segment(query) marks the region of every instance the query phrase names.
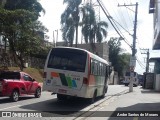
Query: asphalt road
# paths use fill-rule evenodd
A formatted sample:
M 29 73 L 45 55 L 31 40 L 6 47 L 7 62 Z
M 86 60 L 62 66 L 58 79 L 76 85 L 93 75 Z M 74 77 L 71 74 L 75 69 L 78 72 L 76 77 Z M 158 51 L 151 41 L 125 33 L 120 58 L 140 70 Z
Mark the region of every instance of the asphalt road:
M 41 98 L 34 98 L 34 96 L 29 96 L 21 97 L 19 101 L 17 102 L 12 102 L 6 97 L 0 98 L 0 111 L 3 112 L 5 111 L 10 112 L 10 111 L 19 113 L 20 112 L 21 114 L 29 111 L 37 113 L 37 115 L 39 115 L 38 113 L 43 112 L 42 116 L 49 117 L 54 117 L 55 119 L 58 117 L 62 117 L 62 119 L 66 118 L 67 115 L 67 119 L 75 119 L 80 116 L 83 116 L 87 111 L 91 111 L 97 108 L 98 109 L 101 104 L 106 101 L 111 100 L 111 98 L 120 94 L 123 94 L 124 91 L 128 91 L 128 87 L 126 87 L 122 85 L 109 85 L 108 91 L 105 98 L 103 99 L 98 98 L 94 104 L 89 104 L 87 100 L 85 99 L 77 98 L 65 101 L 60 101 L 62 102 L 57 101 L 56 95 L 51 95 L 51 93 L 43 91 L 42 94 Z M 2 113 L 1 114 L 2 116 Z

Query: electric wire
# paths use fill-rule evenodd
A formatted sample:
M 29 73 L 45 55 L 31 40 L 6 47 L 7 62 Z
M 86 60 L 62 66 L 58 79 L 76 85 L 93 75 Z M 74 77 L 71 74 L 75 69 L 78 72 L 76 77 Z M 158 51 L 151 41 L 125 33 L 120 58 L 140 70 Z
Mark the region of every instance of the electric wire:
M 122 39 L 123 38 L 125 39 L 123 39 L 127 44 L 128 45 L 132 48 L 132 46 L 127 42 L 125 37 L 121 34 L 120 33 L 119 29 L 115 28 L 118 26 L 115 27 L 115 24 L 114 26 L 113 21 L 111 21 L 109 12 L 108 11 L 102 2 L 103 1 L 98 0 L 97 1 L 101 7 L 106 16 L 112 25 L 113 27 Z M 122 36 L 123 36 L 124 37 L 122 37 Z
M 128 30 L 123 27 L 120 23 L 115 20 L 116 19 L 110 18 L 114 21 L 122 28 L 130 35 L 133 36 Z
M 126 26 L 127 29 L 128 27 L 126 23 L 126 21 L 123 14 L 122 13 L 122 11 L 120 11 L 118 12 L 122 15 L 119 15 L 121 16 L 123 20 L 124 26 Z M 116 0 L 118 4 L 120 3 Z
M 126 12 L 128 15 L 129 20 L 131 23 L 132 25 L 133 23 L 131 21 L 130 16 L 128 12 L 128 8 L 126 7 L 125 7 L 127 12 Z M 128 31 L 129 31 L 129 28 L 127 22 L 128 24 L 128 21 L 126 22 Z M 126 3 L 126 1 L 123 2 Z M 128 2 L 127 3 L 128 5 Z M 130 25 L 131 24 L 129 24 L 129 25 Z

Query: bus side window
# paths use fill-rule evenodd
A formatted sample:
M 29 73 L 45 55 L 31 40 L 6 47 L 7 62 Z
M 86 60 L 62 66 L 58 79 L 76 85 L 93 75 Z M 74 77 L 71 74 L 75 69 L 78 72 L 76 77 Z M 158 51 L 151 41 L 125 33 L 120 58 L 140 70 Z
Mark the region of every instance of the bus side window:
M 91 74 L 94 74 L 94 68 L 95 70 L 94 61 L 92 58 L 91 60 Z
M 100 74 L 102 77 L 102 63 L 100 63 Z
M 104 76 L 103 73 L 103 62 L 101 68 L 102 72 L 101 70 L 102 74 L 101 72 L 102 76 Z
M 105 76 L 105 65 L 103 63 L 103 76 Z
M 96 73 L 98 73 L 97 69 L 98 69 L 97 61 L 95 61 L 95 62 L 94 66 L 95 64 L 94 75 L 99 75 Z
M 97 74 L 99 77 L 100 73 L 100 64 L 98 60 L 97 67 Z
M 101 65 L 101 75 L 104 76 L 103 73 L 103 62 Z

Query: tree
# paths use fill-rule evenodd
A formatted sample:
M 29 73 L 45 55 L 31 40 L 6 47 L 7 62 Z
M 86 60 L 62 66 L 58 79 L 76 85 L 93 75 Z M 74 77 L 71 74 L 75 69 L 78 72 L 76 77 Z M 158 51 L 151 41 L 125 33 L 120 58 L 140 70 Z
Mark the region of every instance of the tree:
M 37 34 L 37 31 L 44 31 L 48 30 L 43 26 L 42 27 L 42 23 L 36 21 L 32 21 L 34 20 L 36 16 L 34 13 L 24 10 L 21 9 L 12 11 L 6 10 L 2 9 L 4 10 L 0 10 L 0 30 L 1 35 L 5 36 L 7 39 L 9 43 L 10 52 L 15 62 L 20 68 L 22 71 L 24 67 L 24 58 L 33 52 L 36 53 L 36 52 L 39 48 L 41 41 L 42 41 Z
M 114 65 L 115 70 L 117 70 L 116 67 L 118 65 L 117 60 L 118 62 L 118 56 L 121 50 L 120 45 L 121 47 L 121 44 L 118 38 L 112 38 L 114 37 L 110 38 L 109 42 L 108 40 L 109 50 L 109 59 L 112 63 L 113 67 Z
M 129 62 L 131 54 L 127 53 L 122 53 L 121 44 L 120 40 L 118 39 L 120 38 L 113 38 L 113 37 L 108 41 L 109 49 L 109 59 L 112 63 L 112 66 L 114 66 L 114 70 L 118 72 L 119 76 L 123 76 L 123 72 L 127 70 L 129 66 Z
M 124 72 L 128 71 L 129 69 L 129 65 L 131 54 L 129 53 L 121 53 L 123 54 L 119 54 L 118 63 L 117 69 L 118 69 L 119 76 L 123 76 Z
M 103 21 L 99 21 L 97 22 L 94 9 L 93 6 L 88 3 L 88 4 L 85 5 L 82 9 L 83 16 L 82 23 L 82 33 L 84 37 L 86 43 L 89 43 L 87 42 L 91 43 L 91 45 L 93 50 L 93 52 L 95 48 L 94 43 L 99 42 L 97 43 L 101 43 L 104 37 L 107 37 L 107 30 L 108 26 L 107 22 Z
M 5 2 L 1 3 L 3 5 L 4 9 L 1 8 L 0 11 L 0 35 L 2 35 L 5 41 L 9 43 L 10 54 L 12 54 L 14 61 L 20 68 L 22 71 L 24 67 L 24 61 L 25 57 L 30 55 L 32 53 L 38 53 L 42 47 L 42 40 L 38 34 L 39 31 L 46 32 L 47 32 L 47 29 L 43 26 L 41 22 L 37 21 L 36 21 L 40 15 L 41 10 L 42 11 L 45 12 L 43 8 L 40 3 L 36 0 L 5 0 Z
M 4 5 L 6 2 L 6 0 L 0 0 L 0 7 L 4 7 Z
M 80 17 L 79 14 L 79 5 L 81 4 L 82 0 L 64 0 L 63 2 L 67 4 L 67 6 L 64 12 L 62 13 L 61 18 L 62 32 L 63 40 L 69 42 L 71 47 L 73 44 L 75 30 L 76 32 L 76 46 L 77 48 L 78 38 L 78 26 Z
M 45 11 L 40 3 L 36 0 L 6 0 L 6 2 L 4 6 L 4 9 L 8 10 L 12 10 L 21 9 L 27 10 L 31 12 L 35 13 L 36 17 L 35 16 L 36 21 L 40 15 L 40 12 L 45 12 Z

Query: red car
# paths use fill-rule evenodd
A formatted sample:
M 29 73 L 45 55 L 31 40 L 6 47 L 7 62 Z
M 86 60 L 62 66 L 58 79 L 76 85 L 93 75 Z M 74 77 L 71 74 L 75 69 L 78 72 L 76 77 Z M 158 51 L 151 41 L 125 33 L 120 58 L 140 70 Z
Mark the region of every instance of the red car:
M 28 74 L 24 72 L 18 72 L 8 71 L 6 72 L 1 72 L 0 75 L 0 96 L 8 96 L 12 99 L 11 100 L 15 102 L 19 100 L 19 96 L 28 95 L 33 95 L 37 98 L 39 98 L 41 95 L 41 87 L 39 83 L 34 80 L 36 79 L 34 79 Z

